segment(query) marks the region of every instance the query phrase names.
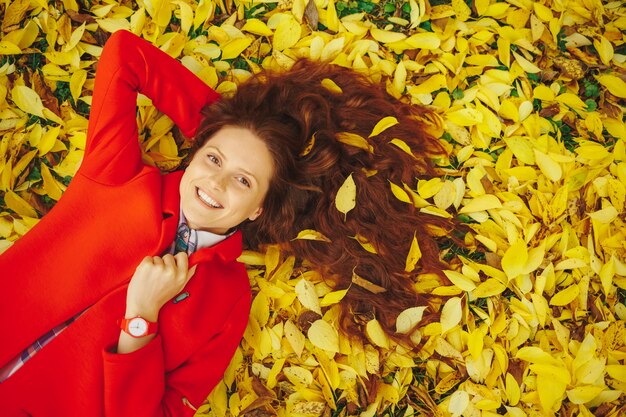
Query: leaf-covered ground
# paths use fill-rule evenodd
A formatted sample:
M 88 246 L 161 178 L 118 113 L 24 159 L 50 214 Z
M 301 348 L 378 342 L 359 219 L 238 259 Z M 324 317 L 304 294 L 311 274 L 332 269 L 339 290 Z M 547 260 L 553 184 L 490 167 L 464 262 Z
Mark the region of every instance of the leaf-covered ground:
M 272 246 L 264 253 L 244 253 L 255 295 L 249 327 L 227 374 L 198 415 L 401 416 L 626 416 L 626 227 L 625 222 L 626 136 L 624 109 L 626 94 L 626 7 L 622 1 L 576 0 L 474 0 L 347 1 L 321 0 L 250 1 L 214 0 L 93 1 L 3 0 L 0 4 L 0 252 L 26 232 L 61 196 L 82 158 L 96 63 L 107 34 L 123 27 L 141 35 L 181 61 L 212 87 L 227 95 L 259 67 L 288 68 L 297 56 L 329 61 L 367 73 L 400 99 L 432 106 L 445 122 L 439 134 L 451 157 L 440 161 L 441 177 L 419 182 L 416 188 L 391 187 L 394 196 L 436 216 L 456 216 L 472 228 L 465 238 L 470 251 L 442 247 L 441 255 L 452 262 L 447 283 L 423 275 L 415 287 L 422 293 L 444 295 L 440 321 L 421 326 L 411 337 L 424 343 L 420 352 L 410 352 L 386 338 L 375 319 L 366 325 L 366 343 L 350 342 L 336 330 L 337 304 L 343 293 L 327 286 L 316 273 L 294 266 L 294 261 Z M 174 170 L 188 145 L 171 133 L 172 123 L 142 99 L 137 114 L 146 161 Z M 422 308 L 407 310 L 398 320 L 399 331 L 421 318 Z M 318 238 L 314 232 L 304 232 L 301 237 Z M 417 261 L 419 251 L 413 251 L 409 263 Z

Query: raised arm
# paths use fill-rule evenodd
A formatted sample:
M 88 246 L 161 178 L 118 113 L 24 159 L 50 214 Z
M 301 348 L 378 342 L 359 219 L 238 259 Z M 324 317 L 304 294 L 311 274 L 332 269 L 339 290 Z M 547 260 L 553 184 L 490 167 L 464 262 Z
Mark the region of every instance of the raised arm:
M 218 99 L 219 95 L 177 61 L 148 42 L 129 32 L 121 30 L 112 34 L 103 49 L 98 65 L 88 130 L 86 150 L 84 160 L 80 170 L 82 174 L 105 183 L 120 184 L 132 178 L 142 167 L 141 152 L 138 140 L 138 130 L 136 120 L 136 106 L 137 94 L 141 93 L 150 98 L 155 106 L 170 117 L 188 138 L 193 136 L 201 119 L 200 111 L 203 106 Z

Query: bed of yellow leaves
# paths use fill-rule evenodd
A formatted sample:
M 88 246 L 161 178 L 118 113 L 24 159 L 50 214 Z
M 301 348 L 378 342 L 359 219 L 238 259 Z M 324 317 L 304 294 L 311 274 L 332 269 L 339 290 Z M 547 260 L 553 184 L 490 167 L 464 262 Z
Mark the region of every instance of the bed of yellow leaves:
M 365 71 L 397 98 L 434 107 L 444 122 L 441 139 L 450 152 L 449 160 L 439 161 L 443 176 L 418 183 L 417 189 L 390 188 L 396 197 L 435 216 L 458 216 L 473 229 L 465 238 L 472 254 L 441 250 L 457 261 L 446 286 L 426 276 L 415 285 L 419 292 L 445 295 L 440 321 L 422 326 L 411 337 L 424 343 L 420 352 L 410 352 L 386 338 L 375 319 L 367 324 L 365 342 L 349 341 L 336 330 L 337 304 L 345 292 L 328 287 L 315 272 L 294 268 L 294 260 L 272 246 L 264 253 L 244 252 L 255 294 L 250 324 L 225 378 L 197 413 L 202 415 L 401 416 L 626 416 L 626 305 L 626 228 L 625 221 L 626 131 L 623 114 L 626 95 L 626 8 L 622 1 L 578 0 L 478 0 L 474 1 L 312 0 L 214 0 L 83 1 L 1 0 L 2 29 L 0 49 L 0 252 L 32 227 L 61 196 L 82 158 L 96 63 L 107 33 L 126 28 L 141 35 L 181 61 L 217 91 L 227 94 L 259 67 L 288 68 L 295 58 L 305 56 Z M 168 170 L 177 167 L 185 145 L 171 133 L 171 122 L 140 98 L 138 120 L 146 160 Z M 398 331 L 403 332 L 422 317 L 423 307 L 416 306 L 398 317 Z M 315 231 L 303 231 L 300 238 L 319 239 Z M 416 248 L 407 263 L 415 264 L 420 255 Z

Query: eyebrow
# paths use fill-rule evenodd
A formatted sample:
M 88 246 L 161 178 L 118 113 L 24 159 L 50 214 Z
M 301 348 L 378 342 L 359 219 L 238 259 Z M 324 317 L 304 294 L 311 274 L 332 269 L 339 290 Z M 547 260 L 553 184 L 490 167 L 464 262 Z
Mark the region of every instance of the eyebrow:
M 224 154 L 220 151 L 220 149 L 214 146 L 208 146 L 207 149 L 212 149 L 218 153 L 221 159 L 225 161 L 227 161 L 227 159 Z M 258 181 L 254 174 L 241 167 L 236 168 L 241 171 L 248 176 L 252 177 L 257 183 Z

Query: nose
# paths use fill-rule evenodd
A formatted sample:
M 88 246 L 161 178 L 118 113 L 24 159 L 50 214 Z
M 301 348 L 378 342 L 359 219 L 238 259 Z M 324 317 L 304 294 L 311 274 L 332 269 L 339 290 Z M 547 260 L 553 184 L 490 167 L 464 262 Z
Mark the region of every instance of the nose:
M 227 181 L 226 176 L 219 173 L 214 175 L 209 178 L 209 184 L 212 189 L 219 191 L 224 191 L 226 187 Z

